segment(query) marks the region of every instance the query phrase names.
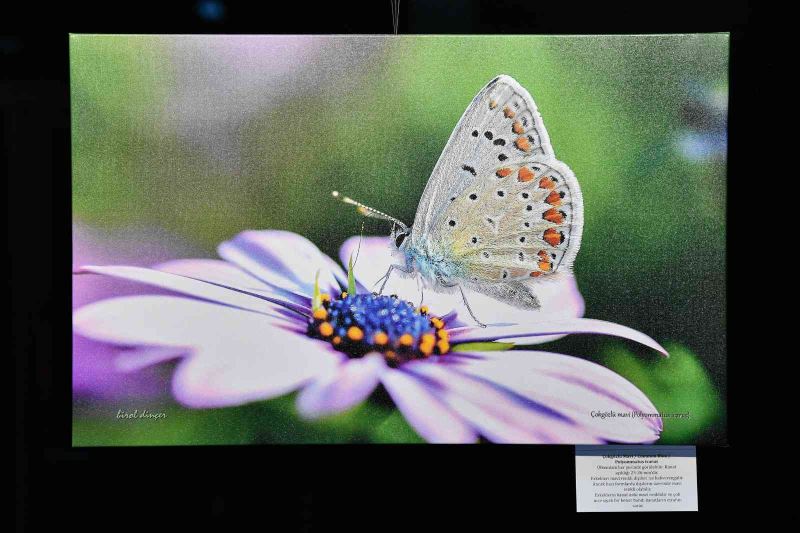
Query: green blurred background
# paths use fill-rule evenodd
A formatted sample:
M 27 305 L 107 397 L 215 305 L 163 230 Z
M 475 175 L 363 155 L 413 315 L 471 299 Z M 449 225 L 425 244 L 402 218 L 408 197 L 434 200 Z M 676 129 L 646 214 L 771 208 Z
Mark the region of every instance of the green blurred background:
M 340 190 L 410 223 L 425 183 L 455 123 L 478 90 L 498 73 L 513 75 L 536 99 L 558 157 L 571 166 L 581 183 L 585 199 L 585 235 L 575 269 L 589 317 L 614 321 L 645 332 L 669 348 L 673 358 L 659 361 L 650 351 L 599 336 L 573 336 L 547 346 L 548 350 L 577 355 L 603 363 L 632 380 L 647 393 L 661 412 L 689 412 L 689 420 L 667 419 L 661 443 L 725 444 L 726 377 L 725 286 L 725 222 L 728 38 L 727 34 L 658 36 L 360 36 L 73 36 L 70 41 L 73 163 L 73 212 L 75 223 L 115 236 L 129 228 L 151 227 L 202 256 L 214 257 L 216 244 L 245 229 L 280 228 L 304 234 L 334 258 L 342 240 L 359 232 L 363 220 L 330 199 L 330 190 Z M 366 403 L 355 410 L 318 423 L 300 422 L 292 412 L 291 396 L 231 409 L 191 411 L 172 403 L 165 384 L 163 393 L 137 402 L 75 394 L 73 443 L 81 445 L 283 442 L 406 442 L 419 440 L 398 415 L 385 405 Z M 114 419 L 117 409 L 138 407 L 168 412 L 166 421 L 135 424 Z M 367 220 L 366 234 L 387 234 L 386 224 Z M 103 245 L 113 249 L 114 237 Z

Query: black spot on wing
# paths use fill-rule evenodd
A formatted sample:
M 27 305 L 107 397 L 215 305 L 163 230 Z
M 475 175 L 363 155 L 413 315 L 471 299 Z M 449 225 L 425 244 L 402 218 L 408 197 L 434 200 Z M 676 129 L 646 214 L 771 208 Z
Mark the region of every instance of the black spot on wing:
M 471 166 L 464 164 L 461 168 L 466 171 L 470 172 L 473 176 L 476 176 L 477 174 L 475 169 Z

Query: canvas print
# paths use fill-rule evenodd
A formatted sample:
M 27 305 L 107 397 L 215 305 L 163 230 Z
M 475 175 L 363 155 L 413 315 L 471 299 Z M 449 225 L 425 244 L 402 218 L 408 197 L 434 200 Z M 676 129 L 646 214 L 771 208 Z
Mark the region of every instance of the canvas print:
M 728 38 L 727 34 L 645 36 L 194 36 L 72 35 L 70 41 L 73 173 L 73 445 L 80 446 L 311 443 L 726 444 L 725 221 Z

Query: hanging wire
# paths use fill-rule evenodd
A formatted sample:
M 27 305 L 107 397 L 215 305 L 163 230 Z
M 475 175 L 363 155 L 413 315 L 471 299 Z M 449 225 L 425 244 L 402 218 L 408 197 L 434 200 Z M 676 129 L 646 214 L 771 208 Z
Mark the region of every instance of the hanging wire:
M 394 33 L 396 35 L 398 34 L 399 26 L 399 20 L 400 0 L 391 0 L 392 14 L 392 21 Z

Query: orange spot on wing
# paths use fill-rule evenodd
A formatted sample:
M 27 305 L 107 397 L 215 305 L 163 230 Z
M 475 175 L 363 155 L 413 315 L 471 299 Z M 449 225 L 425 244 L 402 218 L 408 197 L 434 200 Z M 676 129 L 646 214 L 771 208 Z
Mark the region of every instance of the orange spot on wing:
M 518 149 L 527 152 L 531 151 L 531 146 L 530 142 L 527 137 L 521 136 L 515 140 L 515 144 Z
M 538 277 L 542 275 L 542 272 L 537 271 L 533 271 L 531 272 L 530 273 L 530 277 Z
M 499 177 L 506 177 L 512 173 L 512 169 L 505 167 L 500 169 L 498 169 L 495 174 Z
M 557 191 L 553 190 L 547 197 L 545 201 L 549 204 L 555 206 L 559 206 L 561 203 L 561 197 L 559 193 Z
M 507 118 L 512 118 L 515 116 L 515 112 L 509 108 L 510 107 L 506 105 L 503 109 L 504 116 Z
M 552 208 L 543 213 L 543 218 L 549 222 L 560 224 L 564 221 L 564 217 L 562 212 L 555 209 L 556 208 Z
M 551 270 L 552 265 L 550 261 L 550 258 L 546 250 L 540 250 L 537 254 L 539 258 L 538 266 L 541 271 L 546 272 Z
M 545 189 L 555 189 L 556 185 L 556 183 L 549 177 L 544 177 L 540 180 L 539 184 L 539 187 Z
M 554 247 L 558 246 L 559 244 L 563 243 L 564 239 L 563 232 L 558 231 L 553 228 L 548 228 L 543 235 L 544 240 L 549 244 Z
M 489 108 L 491 109 L 495 109 L 497 105 L 497 104 L 496 100 L 490 100 L 489 104 Z
M 512 132 L 519 135 L 520 134 L 524 133 L 524 129 L 522 123 L 518 120 L 513 123 L 512 128 Z
M 526 167 L 521 167 L 518 174 L 518 182 L 526 182 L 531 181 L 535 177 L 533 172 Z

